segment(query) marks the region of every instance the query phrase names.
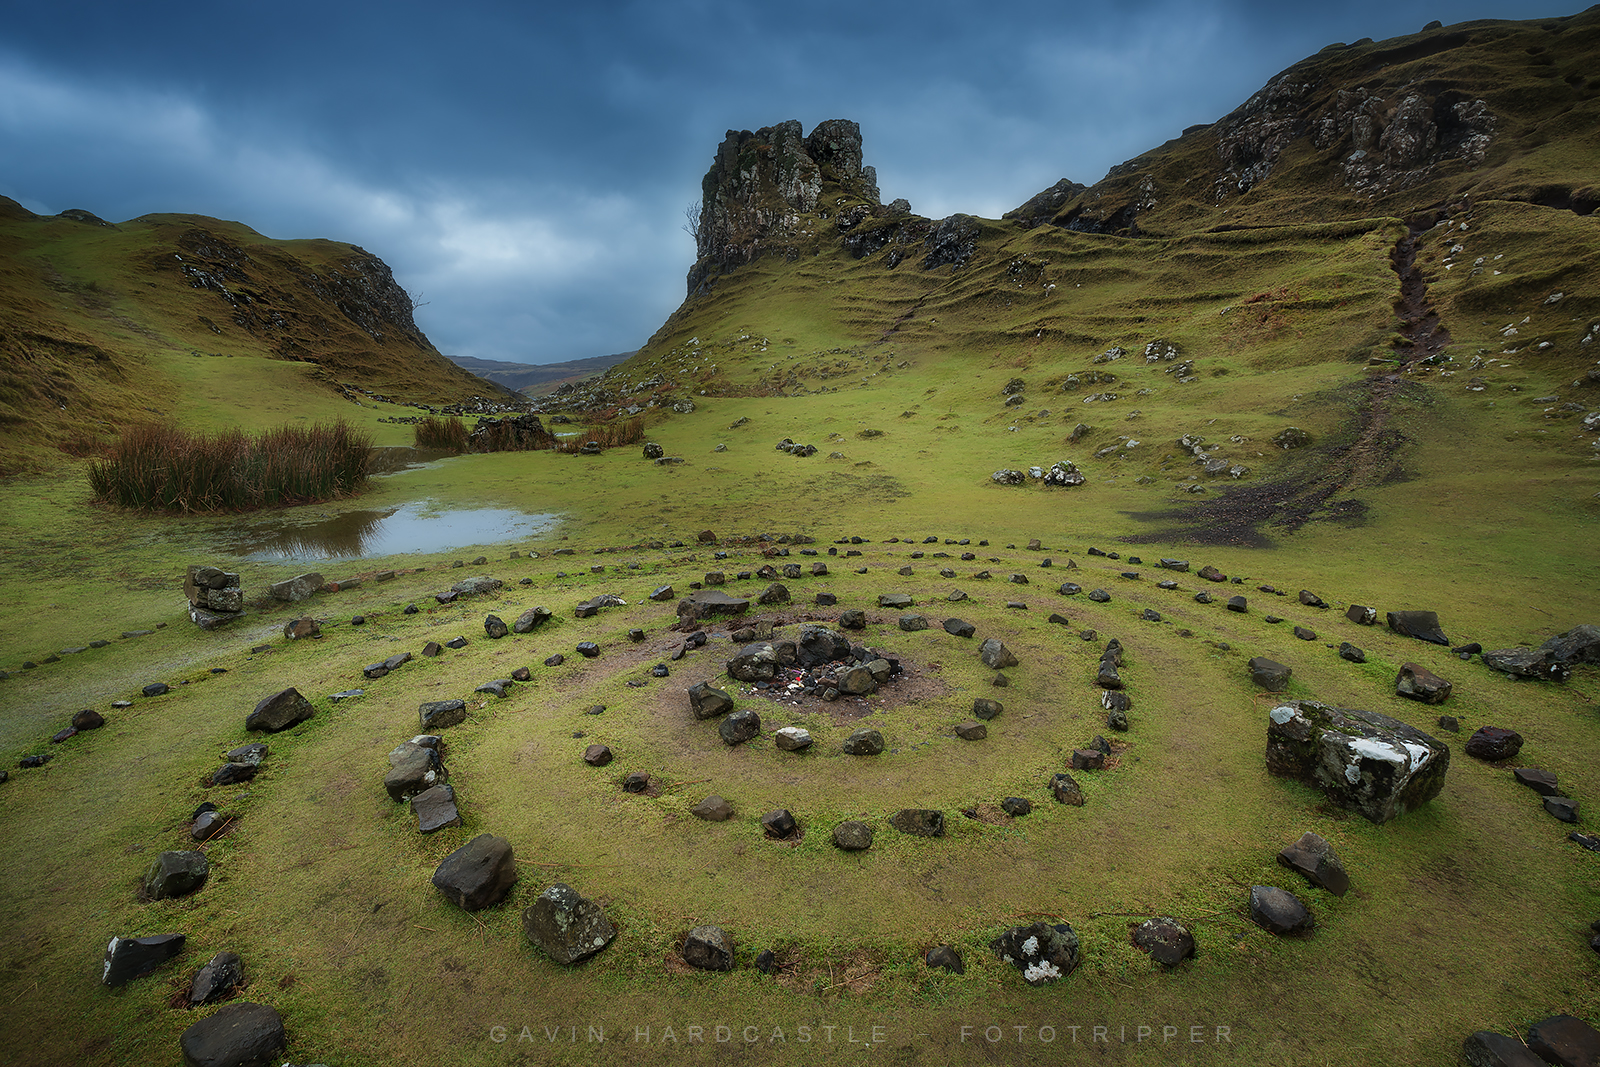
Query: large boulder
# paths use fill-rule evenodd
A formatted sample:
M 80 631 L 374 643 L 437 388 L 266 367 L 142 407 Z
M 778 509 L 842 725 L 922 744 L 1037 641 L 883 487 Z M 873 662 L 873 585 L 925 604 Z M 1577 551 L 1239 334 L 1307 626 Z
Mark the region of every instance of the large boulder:
M 1372 822 L 1383 823 L 1434 798 L 1442 788 L 1449 763 L 1449 749 L 1442 742 L 1403 722 L 1377 712 L 1338 708 L 1312 701 L 1291 701 L 1269 710 L 1266 761 L 1270 773 L 1293 777 L 1321 788 L 1334 803 L 1362 814 Z
M 223 1007 L 213 1014 L 192 1024 L 183 1032 L 180 1041 L 185 1067 L 269 1067 L 287 1045 L 287 1036 L 279 1013 L 270 1006 L 246 1002 L 237 1002 Z
M 451 902 L 467 911 L 475 911 L 500 902 L 518 880 L 512 847 L 506 839 L 488 834 L 483 834 L 449 854 L 438 866 L 431 881 Z
M 524 911 L 522 921 L 527 938 L 559 963 L 572 964 L 592 956 L 610 944 L 617 932 L 600 906 L 584 898 L 568 885 L 558 882 L 545 889 L 531 906 Z
M 273 694 L 261 700 L 246 718 L 245 729 L 252 731 L 278 732 L 292 727 L 314 716 L 314 707 L 295 688 L 291 687 Z
M 1009 928 L 991 942 L 991 948 L 1000 959 L 1015 966 L 1029 985 L 1040 986 L 1067 976 L 1079 963 L 1079 940 L 1069 923 L 1053 925 L 1037 922 L 1030 925 Z

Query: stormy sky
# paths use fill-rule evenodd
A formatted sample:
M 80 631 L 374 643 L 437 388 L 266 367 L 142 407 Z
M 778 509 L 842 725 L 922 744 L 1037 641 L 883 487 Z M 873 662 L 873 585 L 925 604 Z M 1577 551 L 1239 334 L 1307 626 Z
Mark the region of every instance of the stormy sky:
M 425 302 L 416 319 L 442 352 L 537 364 L 638 348 L 681 301 L 694 248 L 683 217 L 726 130 L 845 117 L 858 121 L 885 200 L 905 196 L 918 214 L 998 216 L 1062 177 L 1093 184 L 1112 166 L 1237 106 L 1274 74 L 1331 43 L 1412 34 L 1428 22 L 1551 17 L 1581 10 L 1519 0 L 1354 0 L 1320 5 L 1257 0 L 1119 0 L 1115 4 L 1024 0 L 765 3 L 701 0 L 551 2 L 283 0 L 267 5 L 0 1 L 0 193 L 43 215 L 80 207 L 115 222 L 153 212 L 189 212 L 240 221 L 273 238 L 321 237 L 358 244 L 388 261 L 400 283 Z

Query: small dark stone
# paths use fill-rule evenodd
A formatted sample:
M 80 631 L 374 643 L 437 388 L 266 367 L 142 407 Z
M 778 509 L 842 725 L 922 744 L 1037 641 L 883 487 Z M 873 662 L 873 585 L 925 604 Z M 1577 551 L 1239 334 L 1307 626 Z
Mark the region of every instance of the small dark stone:
M 769 975 L 776 973 L 778 966 L 776 956 L 772 950 L 765 949 L 756 956 L 754 963 L 756 968 L 763 973 Z
M 1052 792 L 1058 802 L 1074 806 L 1084 806 L 1086 799 L 1079 784 L 1068 774 L 1061 772 L 1053 775 L 1049 784 Z
M 592 744 L 586 747 L 582 758 L 589 765 L 599 767 L 609 764 L 614 757 L 612 752 L 608 746 L 601 744 Z
M 112 937 L 104 954 L 102 982 L 111 987 L 119 986 L 154 969 L 183 950 L 186 939 L 184 934 L 164 934 L 136 938 Z
M 1558 787 L 1556 774 L 1536 767 L 1515 768 L 1514 775 L 1519 783 L 1532 788 L 1538 795 L 1549 797 L 1561 795 Z
M 1491 726 L 1485 726 L 1478 729 L 1468 740 L 1465 747 L 1466 754 L 1487 761 L 1497 761 L 1513 758 L 1519 752 L 1523 742 L 1522 736 L 1512 729 Z
M 966 638 L 971 638 L 975 635 L 976 627 L 970 623 L 958 618 L 949 618 L 943 622 L 943 629 L 951 635 Z
M 884 748 L 884 739 L 880 731 L 870 728 L 863 728 L 855 731 L 849 735 L 843 744 L 843 750 L 845 754 L 856 755 L 874 755 L 881 754 Z
M 188 1005 L 193 1006 L 222 1000 L 244 981 L 244 973 L 241 960 L 237 953 L 226 951 L 216 954 L 193 978 L 188 996 Z
M 649 776 L 646 772 L 638 771 L 628 772 L 623 781 L 622 787 L 625 792 L 634 793 L 642 793 L 646 791 L 649 785 Z
M 1015 797 L 1009 797 L 1002 799 L 1001 808 L 1007 815 L 1015 817 L 1025 816 L 1031 813 L 1032 807 L 1031 802 L 1025 798 Z
M 85 709 L 75 714 L 71 721 L 71 727 L 80 732 L 99 728 L 105 724 L 105 718 L 92 709 Z
M 792 814 L 786 809 L 779 809 L 763 815 L 760 820 L 765 833 L 769 836 L 778 839 L 787 839 L 793 836 L 797 829 L 797 824 Z
M 686 937 L 683 952 L 684 961 L 695 968 L 713 971 L 729 971 L 733 970 L 734 946 L 733 941 L 722 928 L 711 924 L 693 928 Z
M 1173 918 L 1162 916 L 1146 920 L 1133 930 L 1131 938 L 1135 946 L 1149 954 L 1152 960 L 1166 967 L 1175 967 L 1185 959 L 1194 957 L 1196 952 L 1194 939 L 1190 932 Z
M 1347 642 L 1342 642 L 1338 648 L 1338 654 L 1341 659 L 1355 663 L 1366 663 L 1366 658 L 1363 650 Z
M 1546 796 L 1543 802 L 1545 810 L 1554 817 L 1561 821 L 1569 823 L 1576 823 L 1578 819 L 1579 802 L 1570 798 L 1555 796 Z
M 1301 933 L 1313 927 L 1314 921 L 1308 909 L 1296 896 L 1280 888 L 1256 885 L 1250 888 L 1250 912 L 1253 920 L 1271 933 L 1282 935 Z
M 560 666 L 564 663 L 565 659 L 564 655 L 560 653 L 556 653 L 544 660 L 543 662 L 545 666 L 552 667 Z
M 1452 732 L 1459 732 L 1460 726 L 1458 719 L 1453 716 L 1439 716 L 1438 723 L 1439 728 Z
M 964 974 L 965 970 L 962 956 L 950 945 L 940 945 L 929 950 L 925 955 L 925 964 L 930 968 L 944 969 L 958 975 Z

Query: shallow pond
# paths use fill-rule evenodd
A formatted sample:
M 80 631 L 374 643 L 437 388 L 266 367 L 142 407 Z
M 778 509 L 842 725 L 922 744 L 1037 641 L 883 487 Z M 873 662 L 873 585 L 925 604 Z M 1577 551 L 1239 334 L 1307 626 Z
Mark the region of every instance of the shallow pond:
M 490 508 L 438 508 L 425 500 L 382 510 L 353 510 L 313 523 L 278 521 L 257 522 L 232 527 L 223 545 L 241 559 L 260 562 L 285 561 L 310 562 L 445 551 L 457 547 L 515 541 L 540 534 L 551 527 L 559 516 Z

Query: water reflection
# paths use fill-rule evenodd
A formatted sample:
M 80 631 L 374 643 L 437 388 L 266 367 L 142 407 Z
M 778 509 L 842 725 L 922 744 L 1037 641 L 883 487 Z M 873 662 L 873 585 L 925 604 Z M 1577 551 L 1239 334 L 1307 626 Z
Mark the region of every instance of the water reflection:
M 363 510 L 348 512 L 314 523 L 268 522 L 237 526 L 230 536 L 229 550 L 246 560 L 309 562 L 386 556 L 418 552 L 438 552 L 462 546 L 514 541 L 544 532 L 556 521 L 556 515 L 530 514 L 508 509 L 460 509 L 428 510 L 426 502 L 416 502 L 383 511 Z

